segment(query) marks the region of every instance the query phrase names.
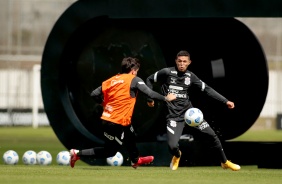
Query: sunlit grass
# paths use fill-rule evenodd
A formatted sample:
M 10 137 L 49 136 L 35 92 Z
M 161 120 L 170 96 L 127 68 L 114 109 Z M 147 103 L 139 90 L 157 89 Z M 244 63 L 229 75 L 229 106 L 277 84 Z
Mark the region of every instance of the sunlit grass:
M 129 166 L 114 167 L 108 166 L 77 166 L 73 168 L 65 166 L 23 166 L 25 165 L 17 166 L 0 165 L 0 177 L 1 183 L 51 183 L 55 182 L 61 184 L 79 183 L 80 184 L 86 183 L 126 184 L 142 184 L 146 183 L 153 184 L 168 184 L 175 183 L 179 184 L 186 183 L 190 183 L 209 184 L 213 183 L 220 184 L 236 184 L 240 183 L 249 184 L 262 184 L 269 183 L 276 184 L 281 183 L 282 172 L 280 170 L 270 169 L 259 169 L 255 166 L 244 166 L 241 171 L 236 172 L 228 170 L 224 170 L 219 167 L 214 166 L 210 167 L 181 167 L 176 171 L 172 171 L 167 167 L 161 167 L 145 166 L 134 169 Z
M 249 130 L 242 135 L 236 138 L 231 140 L 232 141 L 255 141 L 274 142 L 282 142 L 282 130 Z
M 0 161 L 0 183 L 19 184 L 28 184 L 32 183 L 49 184 L 57 183 L 62 184 L 87 184 L 91 183 L 108 184 L 142 184 L 146 183 L 153 184 L 168 184 L 175 183 L 180 184 L 184 183 L 203 184 L 236 184 L 240 183 L 249 184 L 263 184 L 267 183 L 276 184 L 281 184 L 282 171 L 278 169 L 260 169 L 255 166 L 242 166 L 241 170 L 236 172 L 229 170 L 223 170 L 220 166 L 200 167 L 181 167 L 176 171 L 171 171 L 169 167 L 147 166 L 142 166 L 136 169 L 129 166 L 114 167 L 108 166 L 91 166 L 79 160 L 75 167 L 65 166 L 61 166 L 57 165 L 54 158 L 58 152 L 66 149 L 56 136 L 51 127 L 40 127 L 36 130 L 31 127 L 0 127 L 0 155 L 2 156 L 5 151 L 12 149 L 18 152 L 20 159 L 18 165 L 5 165 Z M 21 157 L 26 150 L 33 150 L 37 152 L 44 150 L 49 151 L 53 157 L 53 161 L 51 165 L 47 166 L 33 165 L 23 165 Z M 231 141 L 282 141 L 282 131 L 275 130 L 254 131 L 250 131 Z

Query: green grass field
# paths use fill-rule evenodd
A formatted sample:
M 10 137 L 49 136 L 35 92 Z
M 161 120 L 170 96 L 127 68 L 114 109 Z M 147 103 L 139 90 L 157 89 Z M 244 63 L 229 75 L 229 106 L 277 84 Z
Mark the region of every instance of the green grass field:
M 206 167 L 181 167 L 176 171 L 172 171 L 167 167 L 142 166 L 135 170 L 129 166 L 114 167 L 108 166 L 91 166 L 79 160 L 74 168 L 67 166 L 61 166 L 57 165 L 55 159 L 58 152 L 67 149 L 59 142 L 51 127 L 39 127 L 37 130 L 30 127 L 0 127 L 0 155 L 2 156 L 5 151 L 12 149 L 16 151 L 19 155 L 19 163 L 16 165 L 5 165 L 1 159 L 0 166 L 0 183 L 7 183 L 12 184 L 17 183 L 53 183 L 55 182 L 60 184 L 85 183 L 129 184 L 148 183 L 160 184 L 171 183 L 179 184 L 184 183 L 191 183 L 208 184 L 212 183 L 221 184 L 231 183 L 258 184 L 263 184 L 268 183 L 277 184 L 282 182 L 282 170 L 278 169 L 258 169 L 257 166 L 242 166 L 241 170 L 237 172 L 222 169 L 218 166 Z M 31 166 L 23 165 L 21 158 L 23 153 L 28 150 L 33 150 L 37 152 L 42 150 L 46 150 L 50 152 L 53 158 L 52 164 L 48 166 L 30 165 Z M 265 131 L 250 131 L 233 140 L 236 141 L 243 141 L 247 140 L 258 141 L 282 141 L 282 131 L 270 130 Z
M 254 141 L 271 142 L 282 142 L 282 130 L 275 130 L 269 129 L 267 130 L 250 130 L 246 132 L 242 135 L 230 141 Z

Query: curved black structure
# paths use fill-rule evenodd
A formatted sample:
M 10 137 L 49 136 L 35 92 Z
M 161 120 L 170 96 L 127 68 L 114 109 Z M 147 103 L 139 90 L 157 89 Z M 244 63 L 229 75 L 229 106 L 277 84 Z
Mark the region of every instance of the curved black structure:
M 190 69 L 209 85 L 229 99 L 235 102 L 236 109 L 231 110 L 196 91 L 191 94 L 195 106 L 200 108 L 204 113 L 205 118 L 219 134 L 221 139 L 226 140 L 234 138 L 242 134 L 250 128 L 259 116 L 265 102 L 268 88 L 268 68 L 262 47 L 251 30 L 242 23 L 234 18 L 189 18 L 146 17 L 132 18 L 112 15 L 110 10 L 99 8 L 103 3 L 88 1 L 78 1 L 68 8 L 56 22 L 49 36 L 45 46 L 42 59 L 41 80 L 41 86 L 45 111 L 55 133 L 66 148 L 87 148 L 104 144 L 101 138 L 100 125 L 101 107 L 90 98 L 90 92 L 101 84 L 103 80 L 119 72 L 121 59 L 126 56 L 139 57 L 142 63 L 138 75 L 145 80 L 148 75 L 161 68 L 174 65 L 174 59 L 177 52 L 182 49 L 188 50 L 191 54 L 192 64 Z M 138 134 L 138 141 L 156 141 L 156 136 L 165 132 L 163 103 L 158 103 L 154 109 L 146 107 L 146 96 L 140 95 L 137 101 L 133 118 L 133 123 Z

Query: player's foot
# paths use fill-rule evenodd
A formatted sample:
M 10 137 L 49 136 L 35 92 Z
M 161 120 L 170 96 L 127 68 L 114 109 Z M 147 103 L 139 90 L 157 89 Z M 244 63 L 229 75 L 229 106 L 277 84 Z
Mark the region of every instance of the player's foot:
M 234 171 L 236 171 L 240 170 L 241 167 L 239 165 L 235 164 L 228 160 L 227 159 L 226 163 L 221 163 L 221 167 L 224 169 L 228 169 L 229 168 Z
M 171 170 L 177 170 L 178 168 L 179 163 L 181 156 L 182 152 L 181 154 L 181 151 L 179 151 L 180 155 L 180 157 L 173 156 L 172 160 L 171 161 L 170 166 Z
M 138 163 L 132 163 L 132 167 L 136 169 L 138 166 L 146 164 L 150 164 L 154 159 L 154 157 L 152 156 L 148 156 L 144 157 L 139 157 L 138 161 L 136 162 Z
M 71 155 L 70 162 L 70 166 L 73 168 L 75 164 L 76 161 L 80 159 L 81 158 L 77 155 L 78 151 L 79 150 L 71 149 L 70 152 L 70 157 Z

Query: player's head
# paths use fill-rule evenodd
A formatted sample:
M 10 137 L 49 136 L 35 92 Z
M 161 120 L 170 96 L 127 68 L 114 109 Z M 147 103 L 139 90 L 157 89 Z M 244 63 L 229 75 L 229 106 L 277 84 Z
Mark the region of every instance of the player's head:
M 176 58 L 175 60 L 177 69 L 181 72 L 185 72 L 186 71 L 188 66 L 191 64 L 190 55 L 187 51 L 183 50 L 181 50 L 181 51 L 177 53 Z
M 131 57 L 127 57 L 123 59 L 121 65 L 121 73 L 130 73 L 134 75 L 137 75 L 138 69 L 139 71 L 140 65 L 139 60 L 136 58 Z

